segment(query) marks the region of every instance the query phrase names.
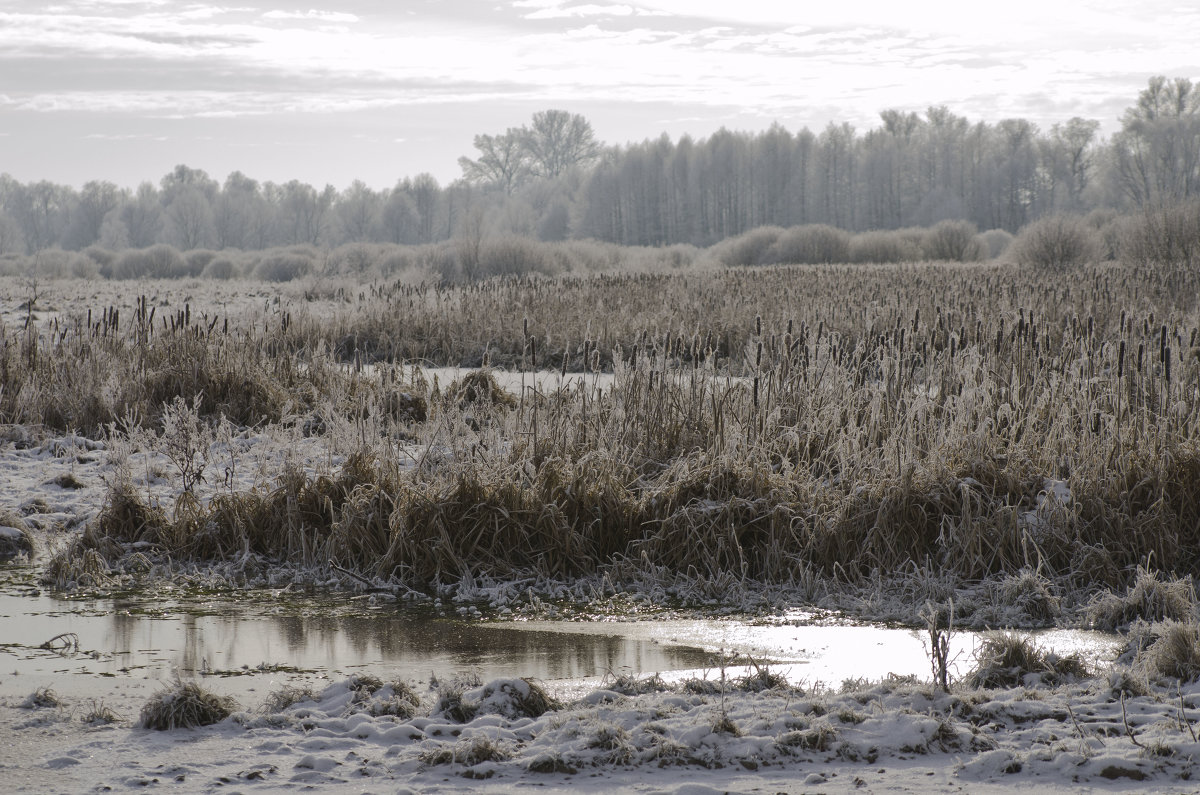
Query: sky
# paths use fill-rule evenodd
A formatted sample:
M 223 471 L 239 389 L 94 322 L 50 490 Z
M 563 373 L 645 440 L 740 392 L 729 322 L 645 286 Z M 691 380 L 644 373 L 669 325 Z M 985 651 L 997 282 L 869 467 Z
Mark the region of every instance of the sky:
M 1009 0 L 1001 3 L 875 0 L 737 0 L 592 0 L 302 0 L 304 6 L 241 0 L 223 6 L 170 0 L 0 0 L 0 170 L 24 182 L 44 179 L 77 186 L 97 178 L 130 187 L 159 178 L 181 162 L 221 179 L 236 169 L 257 180 L 300 181 L 343 188 L 358 179 L 375 188 L 391 187 L 400 178 L 428 171 L 444 184 L 462 175 L 457 157 L 474 154 L 473 136 L 525 125 L 537 110 L 559 108 L 587 116 L 601 142 L 619 145 L 662 135 L 704 137 L 721 128 L 760 132 L 776 122 L 794 130 L 850 121 L 860 132 L 878 126 L 880 110 L 920 111 L 939 104 L 975 122 L 1025 117 L 1044 129 L 1075 116 L 1098 120 L 1107 135 L 1119 128 L 1119 118 L 1154 74 L 1200 80 L 1200 4 L 1192 0 Z

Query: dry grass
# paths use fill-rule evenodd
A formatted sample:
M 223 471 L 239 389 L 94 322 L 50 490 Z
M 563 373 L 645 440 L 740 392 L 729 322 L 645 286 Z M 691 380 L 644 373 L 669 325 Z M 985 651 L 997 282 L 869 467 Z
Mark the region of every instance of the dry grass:
M 179 728 L 194 728 L 218 723 L 233 714 L 238 708 L 238 704 L 232 697 L 216 695 L 194 682 L 187 682 L 177 679 L 152 697 L 143 707 L 140 714 L 139 727 L 157 730 L 169 730 Z
M 991 632 L 983 635 L 981 644 L 975 654 L 975 665 L 965 678 L 967 686 L 978 688 L 997 688 L 1021 686 L 1031 676 L 1049 684 L 1054 684 L 1067 679 L 1086 677 L 1088 673 L 1081 659 L 1074 654 L 1063 657 L 1039 648 L 1030 638 L 1011 632 Z
M 0 366 L 14 377 L 0 398 L 0 420 L 68 424 L 43 396 L 59 389 L 83 399 L 97 379 L 74 370 L 82 360 L 97 372 L 110 365 L 140 402 L 98 388 L 103 410 L 69 409 L 93 425 L 135 405 L 152 428 L 165 410 L 209 387 L 194 411 L 201 420 L 237 407 L 235 398 L 213 386 L 217 373 L 264 374 L 271 387 L 240 410 L 242 419 L 292 422 L 311 406 L 332 445 L 358 451 L 340 472 L 280 472 L 273 487 L 186 502 L 168 515 L 117 488 L 86 534 L 48 566 L 50 580 L 75 583 L 120 569 L 131 541 L 149 541 L 158 560 L 216 562 L 252 553 L 280 566 L 339 566 L 369 579 L 425 588 L 469 578 L 535 576 L 564 579 L 614 570 L 683 578 L 717 595 L 749 583 L 840 584 L 876 581 L 880 572 L 929 571 L 954 581 L 1003 580 L 1001 597 L 1035 620 L 1056 621 L 1065 596 L 1131 586 L 1139 566 L 1173 580 L 1200 571 L 1200 318 L 1188 297 L 1200 293 L 1200 275 L 1186 270 L 1114 264 L 1081 267 L 1068 282 L 997 264 L 794 267 L 662 275 L 496 281 L 462 288 L 371 285 L 324 315 L 290 311 L 229 328 L 132 321 L 67 324 L 56 332 L 7 331 Z M 508 395 L 487 370 L 439 389 L 398 362 L 481 363 L 486 352 L 493 363 L 583 372 L 576 380 Z M 168 356 L 202 365 L 167 389 L 147 390 L 147 377 Z M 401 392 L 430 407 L 424 414 L 388 400 Z M 396 454 L 399 443 L 410 444 L 416 466 Z M 62 389 L 68 375 L 83 388 Z

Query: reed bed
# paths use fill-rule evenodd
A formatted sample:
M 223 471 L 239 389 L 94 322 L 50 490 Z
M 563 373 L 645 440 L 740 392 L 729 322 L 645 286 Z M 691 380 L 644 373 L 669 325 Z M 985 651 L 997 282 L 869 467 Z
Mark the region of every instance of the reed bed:
M 105 513 L 55 562 L 56 579 L 69 580 L 73 560 L 117 566 L 139 540 L 141 553 L 204 563 L 257 556 L 275 566 L 328 566 L 366 582 L 424 589 L 482 578 L 621 576 L 650 573 L 708 583 L 714 592 L 757 582 L 815 589 L 919 572 L 965 584 L 1006 577 L 1012 597 L 1052 616 L 1061 594 L 1127 588 L 1143 569 L 1189 578 L 1200 572 L 1200 361 L 1197 275 L 1174 269 L 1102 264 L 1059 278 L 1012 266 L 950 265 L 793 267 L 655 276 L 500 281 L 457 289 L 369 285 L 334 312 L 255 318 L 253 327 L 192 324 L 138 342 L 136 324 L 117 341 L 92 325 L 60 326 L 58 343 L 25 329 L 6 332 L 2 366 L 14 372 L 18 390 L 47 390 L 69 378 L 93 385 L 100 377 L 76 375 L 76 360 L 125 367 L 140 402 L 106 398 L 105 411 L 80 409 L 85 416 L 118 418 L 121 404 L 154 417 L 156 401 L 202 391 L 201 415 L 247 405 L 242 420 L 285 421 L 301 407 L 319 407 L 329 421 L 313 432 L 349 434 L 356 453 L 339 473 L 283 472 L 272 489 L 222 495 L 149 520 L 137 514 L 135 494 L 114 490 Z M 403 367 L 406 362 L 467 363 L 477 361 L 584 374 L 498 400 L 486 372 L 442 387 Z M 0 406 L 8 420 L 68 424 L 36 400 L 12 401 L 6 387 Z M 262 389 L 220 391 L 215 373 L 241 374 Z M 166 366 L 167 359 L 205 364 L 190 381 Z M 1036 600 L 1018 583 L 1037 580 Z

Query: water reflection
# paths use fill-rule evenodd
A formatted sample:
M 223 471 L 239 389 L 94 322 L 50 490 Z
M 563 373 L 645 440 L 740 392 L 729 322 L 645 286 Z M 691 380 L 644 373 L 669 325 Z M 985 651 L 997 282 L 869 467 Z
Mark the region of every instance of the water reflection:
M 146 613 L 144 604 L 129 601 L 65 603 L 44 596 L 28 597 L 0 594 L 0 615 L 4 615 L 5 642 L 31 648 L 60 632 L 76 632 L 82 649 L 99 652 L 99 658 L 85 661 L 91 673 L 116 672 L 132 668 L 162 669 L 162 673 L 228 672 L 262 665 L 339 672 L 368 668 L 416 678 L 471 670 L 483 676 L 534 676 L 546 680 L 596 677 L 610 673 L 649 673 L 708 665 L 712 654 L 684 644 L 663 644 L 650 637 L 623 637 L 601 623 L 591 631 L 560 632 L 551 627 L 525 630 L 509 624 L 481 624 L 407 613 L 402 609 L 350 616 L 272 614 L 270 604 L 241 606 L 221 605 L 217 614 L 198 614 L 178 609 Z
M 266 594 L 214 600 L 156 598 L 72 601 L 16 593 L 0 580 L 0 665 L 7 666 L 12 656 L 19 671 L 111 673 L 165 678 L 176 671 L 185 675 L 285 668 L 343 675 L 363 670 L 417 680 L 470 671 L 485 679 L 501 676 L 533 676 L 547 681 L 592 679 L 609 674 L 650 674 L 713 669 L 721 649 L 732 664 L 746 664 L 746 658 L 785 664 L 778 669 L 792 680 L 836 684 L 847 678 L 881 679 L 889 674 L 929 676 L 928 656 L 922 634 L 909 630 L 865 625 L 813 625 L 802 615 L 773 622 L 686 620 L 619 623 L 549 622 L 481 623 L 448 619 L 400 604 L 384 608 L 350 607 L 345 599 L 285 601 Z M 1078 652 L 1094 664 L 1111 658 L 1116 637 L 1080 631 L 1038 632 L 1038 644 L 1065 653 Z M 35 649 L 55 635 L 68 632 L 78 635 L 80 649 L 98 653 L 65 658 Z M 979 636 L 965 632 L 953 634 L 951 654 L 957 676 L 968 670 Z

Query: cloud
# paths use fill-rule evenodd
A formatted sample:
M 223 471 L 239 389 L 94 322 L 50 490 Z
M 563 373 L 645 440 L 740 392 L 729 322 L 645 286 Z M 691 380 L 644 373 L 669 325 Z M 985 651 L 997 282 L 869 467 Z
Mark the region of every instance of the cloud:
M 546 19 L 587 17 L 598 16 L 619 17 L 646 16 L 654 13 L 626 4 L 611 4 L 607 5 L 591 4 L 583 4 L 572 6 L 546 6 L 526 15 L 525 19 Z
M 263 13 L 262 17 L 266 19 L 293 20 L 310 20 L 329 23 L 354 23 L 361 20 L 357 15 L 348 13 L 310 9 L 306 11 L 292 11 L 274 10 Z

